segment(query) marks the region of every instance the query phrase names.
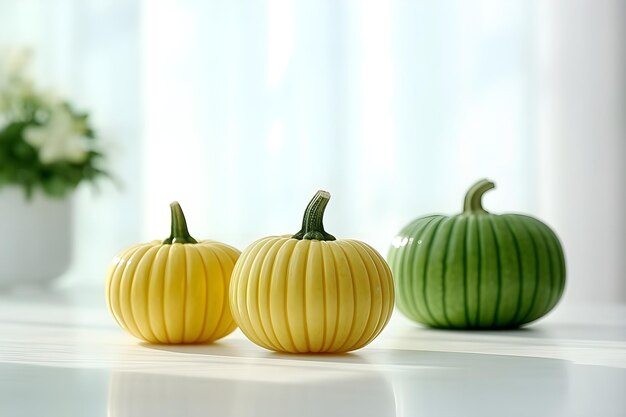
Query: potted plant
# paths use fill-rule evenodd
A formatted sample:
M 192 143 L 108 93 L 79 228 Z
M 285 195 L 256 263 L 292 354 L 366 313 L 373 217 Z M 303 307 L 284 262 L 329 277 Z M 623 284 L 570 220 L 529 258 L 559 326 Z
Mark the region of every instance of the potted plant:
M 69 265 L 71 252 L 71 195 L 78 185 L 86 181 L 92 181 L 107 174 L 99 165 L 103 156 L 97 147 L 97 140 L 86 113 L 77 112 L 66 100 L 54 94 L 38 89 L 27 73 L 30 54 L 28 50 L 11 50 L 0 55 L 0 234 L 3 238 L 0 244 L 0 288 L 19 282 L 37 282 L 46 281 L 62 274 Z

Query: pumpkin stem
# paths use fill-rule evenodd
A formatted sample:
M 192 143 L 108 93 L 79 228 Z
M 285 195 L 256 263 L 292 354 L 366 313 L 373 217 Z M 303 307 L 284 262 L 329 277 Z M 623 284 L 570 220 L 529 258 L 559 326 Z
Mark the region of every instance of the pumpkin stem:
M 183 211 L 179 203 L 175 201 L 170 204 L 171 212 L 171 236 L 161 242 L 164 244 L 183 243 L 198 243 L 189 233 Z
M 470 188 L 466 194 L 464 204 L 464 213 L 487 213 L 487 211 L 483 209 L 482 204 L 482 198 L 483 194 L 489 190 L 495 188 L 495 184 L 487 179 L 482 179 L 474 184 Z
M 319 190 L 309 203 L 305 211 L 303 218 L 302 228 L 299 232 L 292 236 L 292 238 L 300 240 L 304 239 L 309 240 L 313 240 L 334 241 L 336 238 L 324 230 L 323 223 L 323 217 L 325 209 L 330 199 L 330 192 Z

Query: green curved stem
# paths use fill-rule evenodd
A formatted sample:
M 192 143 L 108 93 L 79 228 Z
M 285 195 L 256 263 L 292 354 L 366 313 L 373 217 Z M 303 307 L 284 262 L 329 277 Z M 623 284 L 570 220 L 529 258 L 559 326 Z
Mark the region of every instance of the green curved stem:
M 309 240 L 313 240 L 334 241 L 336 238 L 324 230 L 323 223 L 323 217 L 325 209 L 330 199 L 330 193 L 320 190 L 315 195 L 309 203 L 305 211 L 303 218 L 302 228 L 299 232 L 292 236 L 292 238 L 300 240 L 304 239 Z
M 173 202 L 170 204 L 171 212 L 171 234 L 167 239 L 163 240 L 163 244 L 184 243 L 198 243 L 189 233 L 183 211 L 178 202 Z
M 494 188 L 495 188 L 495 184 L 487 179 L 482 179 L 476 183 L 470 188 L 466 194 L 464 204 L 464 213 L 488 213 L 482 206 L 482 197 L 484 193 Z

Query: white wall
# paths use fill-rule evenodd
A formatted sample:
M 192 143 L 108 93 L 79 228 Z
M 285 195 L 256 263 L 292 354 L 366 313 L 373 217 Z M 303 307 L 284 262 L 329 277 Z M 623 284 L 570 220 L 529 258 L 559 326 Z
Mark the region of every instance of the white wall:
M 586 1 L 582 0 L 566 1 L 543 2 L 539 10 L 538 48 L 541 57 L 539 117 L 540 125 L 538 189 L 540 193 L 540 211 L 558 231 L 566 250 L 569 282 L 566 291 L 566 299 L 575 302 L 588 300 L 599 301 L 626 301 L 626 169 L 626 3 L 619 0 Z

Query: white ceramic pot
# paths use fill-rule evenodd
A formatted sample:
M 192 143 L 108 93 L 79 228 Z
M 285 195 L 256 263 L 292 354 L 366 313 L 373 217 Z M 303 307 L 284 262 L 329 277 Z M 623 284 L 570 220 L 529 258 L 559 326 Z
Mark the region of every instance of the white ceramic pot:
M 53 199 L 37 194 L 30 200 L 26 199 L 22 190 L 15 188 L 5 188 L 0 191 L 0 289 L 21 284 L 47 283 L 59 276 L 68 268 L 71 259 L 72 245 L 72 206 L 70 198 L 60 199 Z

